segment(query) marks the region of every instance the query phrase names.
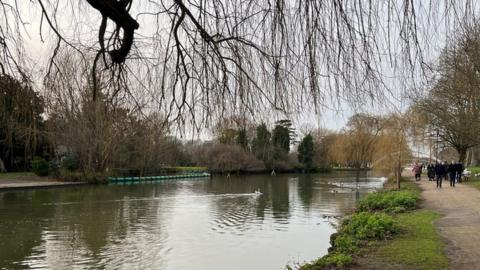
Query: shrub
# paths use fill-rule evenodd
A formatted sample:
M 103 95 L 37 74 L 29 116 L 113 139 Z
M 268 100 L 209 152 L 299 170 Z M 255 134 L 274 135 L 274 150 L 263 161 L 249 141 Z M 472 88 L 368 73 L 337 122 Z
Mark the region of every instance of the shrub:
M 49 170 L 49 175 L 54 176 L 52 177 L 59 178 L 60 176 L 60 165 L 58 161 L 59 160 L 51 160 L 48 162 Z
M 79 182 L 83 181 L 83 173 L 79 172 L 73 172 L 63 169 L 61 169 L 60 172 L 60 179 L 66 182 Z
M 108 174 L 103 172 L 73 172 L 63 169 L 62 168 L 60 177 L 63 181 L 70 182 L 86 182 L 92 184 L 104 184 L 108 182 Z
M 391 191 L 389 192 L 376 192 L 369 194 L 358 202 L 358 211 L 382 211 L 394 213 L 403 212 L 406 210 L 414 209 L 419 198 L 418 194 L 410 191 Z
M 41 176 L 47 176 L 49 171 L 49 165 L 47 161 L 43 158 L 39 157 L 34 157 L 32 161 L 31 162 L 31 166 L 32 170 L 36 175 Z
M 381 213 L 375 213 L 361 212 L 351 216 L 350 218 L 344 220 L 340 229 L 340 233 L 343 233 L 349 235 L 358 240 L 377 239 L 381 240 L 384 239 L 390 235 L 396 233 L 398 229 L 392 217 L 388 215 Z
M 70 156 L 67 156 L 63 158 L 61 164 L 61 168 L 70 171 L 74 171 L 78 169 L 78 164 L 77 160 Z
M 336 267 L 344 267 L 350 265 L 352 262 L 352 256 L 341 253 L 336 252 L 334 253 L 330 253 L 322 257 L 311 263 L 308 263 L 299 268 L 299 270 L 307 270 L 322 269 L 325 267 L 333 266 Z
M 103 172 L 88 172 L 83 175 L 83 181 L 93 184 L 104 184 L 108 183 L 108 174 Z
M 339 252 L 344 253 L 350 254 L 355 252 L 359 243 L 358 244 L 358 240 L 357 240 L 350 235 L 344 234 L 340 235 L 338 235 L 333 239 L 332 244 L 332 249 Z

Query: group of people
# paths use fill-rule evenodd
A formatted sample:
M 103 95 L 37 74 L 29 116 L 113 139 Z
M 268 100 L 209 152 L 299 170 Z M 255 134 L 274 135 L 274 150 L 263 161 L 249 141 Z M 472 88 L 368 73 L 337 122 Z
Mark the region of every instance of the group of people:
M 436 188 L 442 188 L 442 183 L 443 179 L 447 180 L 448 178 L 450 181 L 450 186 L 455 188 L 455 182 L 462 182 L 462 174 L 464 170 L 464 167 L 462 163 L 452 161 L 449 165 L 446 161 L 440 163 L 438 162 L 434 164 L 428 164 L 426 167 L 427 171 L 427 175 L 430 182 L 431 181 L 436 180 Z M 412 170 L 414 172 L 416 181 L 420 181 L 421 179 L 422 170 L 426 165 L 416 162 Z

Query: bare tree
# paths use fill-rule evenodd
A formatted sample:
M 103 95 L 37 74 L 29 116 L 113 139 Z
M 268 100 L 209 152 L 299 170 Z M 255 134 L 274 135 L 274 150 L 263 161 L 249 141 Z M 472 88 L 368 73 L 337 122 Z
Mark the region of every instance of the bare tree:
M 430 130 L 438 130 L 438 133 L 442 140 L 457 150 L 460 161 L 464 162 L 469 149 L 480 144 L 480 124 L 478 120 L 480 117 L 480 27 L 476 25 L 467 27 L 457 38 L 455 43 L 448 47 L 443 51 L 439 61 L 437 76 L 428 92 L 426 96 L 418 99 L 415 105 L 417 110 L 424 114 L 427 118 L 426 125 Z

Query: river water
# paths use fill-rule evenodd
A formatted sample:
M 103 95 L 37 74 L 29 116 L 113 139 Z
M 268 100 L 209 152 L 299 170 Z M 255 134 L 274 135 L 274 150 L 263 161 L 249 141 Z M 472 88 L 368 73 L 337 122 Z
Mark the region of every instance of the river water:
M 357 200 L 365 194 L 382 186 L 382 179 L 349 173 L 335 173 L 327 175 L 308 175 L 252 176 L 181 181 L 175 180 L 166 182 L 126 185 L 89 186 L 9 192 L 0 192 L 0 269 L 22 268 L 45 269 L 156 269 L 177 270 L 181 269 L 208 270 L 282 269 L 288 264 L 309 261 L 325 254 L 329 246 L 329 237 L 334 231 L 335 218 L 351 210 Z M 258 189 L 264 194 L 258 196 L 253 192 Z

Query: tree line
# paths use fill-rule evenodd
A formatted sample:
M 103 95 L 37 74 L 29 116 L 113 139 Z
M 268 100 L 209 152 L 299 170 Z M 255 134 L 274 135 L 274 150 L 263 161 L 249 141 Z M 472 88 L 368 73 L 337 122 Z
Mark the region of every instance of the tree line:
M 304 172 L 327 171 L 334 167 L 358 169 L 370 169 L 374 168 L 391 171 L 396 170 L 399 162 L 403 165 L 411 161 L 412 155 L 407 139 L 408 130 L 403 128 L 404 118 L 393 115 L 383 116 L 364 114 L 354 114 L 349 120 L 346 126 L 337 132 L 321 128 L 306 130 L 298 142 L 296 132 L 292 127 L 292 120 L 278 120 L 270 129 L 264 122 L 258 125 L 244 120 L 232 119 L 217 124 L 214 128 L 214 140 L 198 144 L 192 154 L 193 162 L 199 166 L 206 166 L 217 172 L 263 172 L 267 171 Z
M 175 137 L 170 135 L 170 127 L 162 115 L 155 112 L 145 115 L 117 101 L 112 100 L 112 95 L 101 94 L 93 101 L 89 81 L 75 80 L 66 72 L 53 84 L 49 84 L 51 90 L 50 95 L 41 95 L 33 89 L 28 82 L 21 82 L 7 75 L 0 76 L 0 171 L 21 171 L 30 170 L 32 160 L 37 157 L 44 161 L 51 175 L 79 178 L 83 175 L 73 175 L 77 172 L 110 174 L 114 173 L 143 175 L 159 171 L 168 164 L 183 165 L 187 162 L 181 147 L 182 143 Z
M 61 87 L 61 91 L 52 91 L 53 95 L 42 97 L 25 83 L 20 82 L 11 77 L 1 76 L 0 80 L 1 90 L 1 108 L 0 159 L 6 171 L 29 170 L 32 159 L 37 155 L 49 162 L 50 172 L 62 175 L 75 171 L 143 175 L 159 173 L 165 166 L 205 166 L 214 172 L 265 172 L 322 171 L 335 166 L 357 168 L 372 168 L 375 160 L 389 154 L 387 150 L 394 146 L 398 137 L 388 126 L 395 121 L 365 114 L 358 114 L 351 117 L 346 127 L 340 131 L 335 132 L 324 129 L 309 130 L 298 140 L 293 121 L 286 119 L 277 121 L 270 127 L 265 123 L 256 124 L 241 117 L 220 120 L 212 129 L 213 141 L 183 141 L 171 135 L 173 130 L 159 113 L 144 115 L 120 103 L 112 102 L 108 95 L 100 94 L 96 100 L 91 99 L 89 81 L 63 84 L 60 76 L 51 89 Z M 403 151 L 408 152 L 405 144 Z

